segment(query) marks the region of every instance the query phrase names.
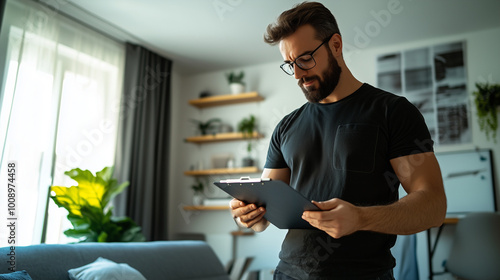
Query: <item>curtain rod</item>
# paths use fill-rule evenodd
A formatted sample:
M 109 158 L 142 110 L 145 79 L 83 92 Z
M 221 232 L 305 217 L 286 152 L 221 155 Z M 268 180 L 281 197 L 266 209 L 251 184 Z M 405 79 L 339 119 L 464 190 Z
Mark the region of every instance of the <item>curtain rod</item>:
M 39 4 L 49 9 L 54 12 L 80 24 L 111 39 L 121 43 L 129 41 L 144 45 L 148 45 L 146 42 L 118 26 L 71 2 L 66 0 L 51 1 L 59 5 L 59 7 L 55 7 L 49 3 L 46 3 L 51 0 L 29 0 Z M 78 13 L 82 14 L 86 17 L 88 17 L 88 22 L 85 22 L 76 15 Z M 87 23 L 89 22 L 98 22 L 97 25 Z

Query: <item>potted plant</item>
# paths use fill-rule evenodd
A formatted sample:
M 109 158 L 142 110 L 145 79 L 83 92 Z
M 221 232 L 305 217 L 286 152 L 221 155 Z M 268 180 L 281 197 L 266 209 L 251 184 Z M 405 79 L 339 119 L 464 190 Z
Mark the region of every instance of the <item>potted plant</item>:
M 245 118 L 241 120 L 238 124 L 238 132 L 241 132 L 243 135 L 243 137 L 248 138 L 247 145 L 247 149 L 248 155 L 247 157 L 243 159 L 243 166 L 254 166 L 254 161 L 251 157 L 250 154 L 252 150 L 252 140 L 254 131 L 256 127 L 256 121 L 255 116 L 251 115 L 247 118 Z
M 500 84 L 493 84 L 483 83 L 485 84 L 476 83 L 477 90 L 474 93 L 473 91 L 480 129 L 485 132 L 488 140 L 489 140 L 491 135 L 496 144 L 496 135 L 498 127 L 498 108 L 500 105 Z
M 240 71 L 238 74 L 234 72 L 227 73 L 226 75 L 230 89 L 232 94 L 236 94 L 243 93 L 245 90 L 245 84 L 243 81 L 244 76 L 244 72 Z
M 197 205 L 196 206 L 204 204 L 203 203 L 203 196 L 204 186 L 203 182 L 202 182 L 197 179 L 196 181 L 191 187 L 194 192 L 193 199 L 193 205 Z
M 108 204 L 112 198 L 121 192 L 129 185 L 128 181 L 118 185 L 116 180 L 111 178 L 112 172 L 112 168 L 106 167 L 94 175 L 88 170 L 82 170 L 78 168 L 63 173 L 76 181 L 78 185 L 69 187 L 59 186 L 50 186 L 51 194 L 50 198 L 55 202 L 57 206 L 65 208 L 68 212 L 67 218 L 71 223 L 74 229 L 69 229 L 64 232 L 65 236 L 76 238 L 81 242 L 130 242 L 145 241 L 145 238 L 140 227 L 131 219 L 127 217 L 114 217 L 112 213 L 112 208 Z
M 202 135 L 206 135 L 210 133 L 208 132 L 211 132 L 215 134 L 216 128 L 217 125 L 221 125 L 221 120 L 218 118 L 214 118 L 205 122 L 197 120 L 192 120 L 197 126 L 197 128 L 201 134 Z

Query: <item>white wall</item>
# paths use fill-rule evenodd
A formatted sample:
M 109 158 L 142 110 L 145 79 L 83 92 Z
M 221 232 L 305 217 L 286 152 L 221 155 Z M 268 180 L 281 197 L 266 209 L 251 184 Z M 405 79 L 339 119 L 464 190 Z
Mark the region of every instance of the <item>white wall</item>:
M 267 150 L 269 138 L 275 125 L 284 115 L 303 104 L 305 100 L 294 78 L 286 75 L 279 69 L 280 55 L 276 49 L 276 61 L 268 64 L 244 67 L 248 91 L 257 91 L 266 98 L 261 102 L 201 109 L 197 109 L 188 105 L 188 100 L 197 98 L 201 91 L 207 90 L 216 95 L 229 93 L 223 71 L 190 76 L 182 76 L 174 74 L 173 78 L 171 159 L 170 210 L 169 228 L 171 237 L 184 232 L 202 232 L 207 234 L 208 241 L 224 263 L 230 259 L 232 239 L 229 232 L 237 228 L 227 211 L 199 212 L 183 211 L 182 206 L 191 204 L 192 192 L 189 187 L 195 180 L 191 177 L 184 176 L 183 172 L 202 159 L 205 167 L 210 167 L 210 159 L 213 155 L 231 153 L 236 157 L 236 163 L 240 164 L 242 158 L 246 155 L 244 142 L 232 142 L 197 145 L 184 142 L 184 138 L 194 135 L 195 129 L 189 119 L 207 120 L 214 117 L 218 117 L 235 128 L 238 121 L 252 113 L 258 118 L 260 132 L 264 133 L 265 138 L 259 141 L 256 151 L 259 166 L 263 166 Z M 402 44 L 381 48 L 355 50 L 345 54 L 347 64 L 355 76 L 362 81 L 376 85 L 376 56 L 390 52 L 464 40 L 466 41 L 466 59 L 468 83 L 468 92 L 475 90 L 474 83 L 480 81 L 500 82 L 500 56 L 498 56 L 498 45 L 500 45 L 500 28 L 483 31 Z M 285 232 L 272 227 L 272 229 L 254 236 L 241 237 L 237 247 L 239 255 L 258 256 L 251 268 L 263 268 L 274 267 L 278 260 L 277 255 Z M 497 205 L 500 200 L 500 146 L 488 140 L 479 129 L 474 108 L 472 114 L 473 142 L 469 144 L 441 146 L 435 148 L 437 152 L 445 151 L 471 149 L 476 147 L 493 149 L 497 191 Z M 453 225 L 445 230 L 434 263 L 438 271 L 452 240 Z M 422 233 L 418 235 L 420 272 L 420 279 L 427 279 L 426 236 Z M 220 193 L 210 190 L 211 195 L 220 195 Z M 208 180 L 215 181 L 218 177 L 212 177 Z
M 497 207 L 500 205 L 500 145 L 496 144 L 492 141 L 488 141 L 484 133 L 479 130 L 476 112 L 472 97 L 472 93 L 475 89 L 475 82 L 491 82 L 500 83 L 500 56 L 498 56 L 498 46 L 500 43 L 500 29 L 496 28 L 479 32 L 469 33 L 453 36 L 438 38 L 381 48 L 373 49 L 359 50 L 350 54 L 346 55 L 347 63 L 357 78 L 361 80 L 376 85 L 376 57 L 379 55 L 397 51 L 429 46 L 437 44 L 461 41 L 465 41 L 468 88 L 470 94 L 471 114 L 471 122 L 473 134 L 473 142 L 469 144 L 437 146 L 435 150 L 439 152 L 474 149 L 475 147 L 493 149 L 493 155 Z M 454 225 L 448 225 L 444 229 L 439 242 L 439 245 L 433 260 L 434 271 L 442 271 L 442 263 L 447 257 L 452 241 L 454 229 Z M 428 260 L 427 256 L 426 237 L 425 233 L 420 233 L 417 235 L 418 241 L 418 254 L 420 275 L 420 279 L 428 279 Z M 451 279 L 449 275 L 435 276 L 434 279 Z M 434 235 L 437 230 L 433 230 Z

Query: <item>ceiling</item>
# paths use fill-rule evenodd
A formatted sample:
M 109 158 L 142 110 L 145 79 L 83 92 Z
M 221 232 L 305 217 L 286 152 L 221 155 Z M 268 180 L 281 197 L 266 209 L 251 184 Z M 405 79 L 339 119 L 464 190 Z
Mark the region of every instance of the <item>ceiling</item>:
M 263 35 L 268 24 L 272 23 L 282 11 L 289 9 L 301 1 L 292 0 L 106 0 L 40 0 L 60 11 L 121 41 L 129 41 L 140 44 L 173 60 L 180 74 L 192 74 L 240 67 L 282 60 L 277 48 L 263 43 Z M 344 41 L 344 45 L 350 48 L 363 49 L 450 35 L 491 28 L 500 27 L 500 1 L 493 0 L 331 0 L 322 2 L 336 16 Z

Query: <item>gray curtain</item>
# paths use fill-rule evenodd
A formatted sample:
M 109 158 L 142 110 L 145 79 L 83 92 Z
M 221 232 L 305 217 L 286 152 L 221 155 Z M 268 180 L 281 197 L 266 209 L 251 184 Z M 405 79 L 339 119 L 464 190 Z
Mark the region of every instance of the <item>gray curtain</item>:
M 6 67 L 3 67 L 6 65 L 5 60 L 7 49 L 7 44 L 8 44 L 7 40 L 1 40 L 3 39 L 5 34 L 3 33 L 9 33 L 5 30 L 1 30 L 3 23 L 5 8 L 7 0 L 0 0 L 0 31 L 3 31 L 2 36 L 0 36 L 0 50 L 2 50 L 0 53 L 0 65 L 2 65 L 2 69 L 0 69 L 0 109 L 1 107 L 3 102 L 4 88 L 5 79 L 4 78 L 4 71 Z
M 125 215 L 133 219 L 142 229 L 146 239 L 150 241 L 167 239 L 168 182 L 169 172 L 170 106 L 171 61 L 140 46 L 127 43 L 123 93 L 120 109 L 120 124 L 115 165 L 114 176 L 120 182 L 129 181 L 130 185 L 123 193 L 117 196 L 114 202 L 115 208 L 115 215 Z
M 0 30 L 2 25 L 3 19 L 3 17 L 4 13 L 7 0 L 0 0 Z

